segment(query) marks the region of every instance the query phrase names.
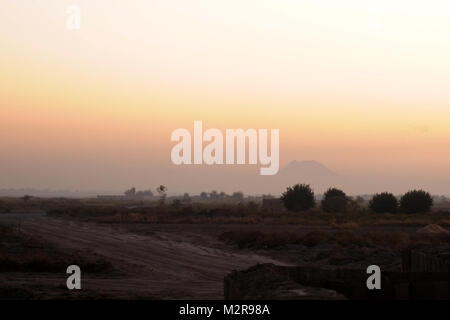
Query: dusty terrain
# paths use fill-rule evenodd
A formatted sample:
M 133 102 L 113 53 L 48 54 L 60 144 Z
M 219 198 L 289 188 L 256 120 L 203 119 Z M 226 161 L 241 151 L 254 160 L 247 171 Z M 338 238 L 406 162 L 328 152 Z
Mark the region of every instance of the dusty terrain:
M 80 250 L 90 256 L 99 256 L 111 262 L 115 271 L 107 274 L 95 274 L 84 273 L 82 277 L 82 290 L 90 297 L 168 299 L 223 299 L 223 277 L 234 269 L 243 269 L 259 263 L 267 263 L 284 264 L 273 259 L 250 253 L 241 253 L 221 244 L 209 234 L 195 237 L 195 234 L 186 234 L 173 232 L 152 231 L 133 233 L 126 230 L 125 226 L 115 225 L 103 225 L 86 222 L 73 221 L 42 216 L 22 218 L 20 224 L 21 232 L 43 239 L 63 251 Z M 70 292 L 64 290 L 66 276 L 63 272 L 51 274 L 36 274 L 12 272 L 0 274 L 2 285 L 13 288 L 26 288 L 41 292 L 40 298 L 45 297 L 46 288 L 56 288 L 63 293 L 63 297 L 70 297 Z M 208 243 L 207 247 L 201 243 Z
M 401 266 L 401 247 L 416 241 L 425 241 L 427 236 L 417 232 L 420 226 L 413 225 L 372 225 L 348 229 L 336 228 L 328 225 L 218 224 L 198 224 L 123 222 L 96 222 L 64 216 L 47 216 L 44 212 L 0 214 L 0 223 L 15 228 L 24 238 L 37 239 L 40 247 L 48 247 L 47 256 L 55 260 L 51 271 L 41 270 L 37 272 L 24 268 L 0 272 L 0 298 L 8 297 L 30 299 L 72 298 L 167 299 L 224 299 L 223 278 L 233 270 L 243 270 L 260 263 L 272 263 L 278 265 L 294 265 L 316 267 L 324 266 L 363 269 L 372 264 L 377 264 L 384 270 L 399 271 Z M 82 268 L 82 291 L 69 291 L 66 287 L 65 265 L 72 260 Z M 0 239 L 0 248 L 23 248 L 24 244 L 16 244 Z M 26 245 L 22 255 L 34 254 L 38 252 L 35 245 Z M 92 270 L 92 265 L 96 266 L 104 262 L 111 267 L 106 270 Z M 436 238 L 437 243 L 450 242 L 446 234 L 444 238 Z M 14 253 L 13 249 L 4 251 L 7 257 Z

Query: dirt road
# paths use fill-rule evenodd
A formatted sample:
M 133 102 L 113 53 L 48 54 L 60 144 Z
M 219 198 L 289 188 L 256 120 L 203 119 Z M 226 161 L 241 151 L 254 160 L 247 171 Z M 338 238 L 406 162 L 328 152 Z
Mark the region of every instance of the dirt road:
M 24 231 L 33 235 L 41 237 L 52 244 L 64 250 L 70 249 L 81 250 L 93 255 L 99 255 L 109 260 L 121 275 L 101 278 L 88 276 L 82 278 L 82 285 L 83 289 L 101 292 L 107 292 L 109 296 L 120 298 L 145 297 L 159 299 L 223 299 L 223 277 L 234 269 L 242 269 L 260 263 L 273 263 L 283 265 L 283 263 L 258 255 L 237 253 L 230 249 L 208 246 L 208 240 L 202 245 L 180 234 L 172 234 L 168 232 L 153 232 L 148 235 L 131 233 L 118 227 L 113 226 L 44 217 L 37 217 L 24 220 L 22 226 Z

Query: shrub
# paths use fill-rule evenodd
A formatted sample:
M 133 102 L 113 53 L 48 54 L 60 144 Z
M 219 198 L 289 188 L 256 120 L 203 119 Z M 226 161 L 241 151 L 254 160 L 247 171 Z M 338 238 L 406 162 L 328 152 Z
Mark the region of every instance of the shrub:
M 424 213 L 429 212 L 433 204 L 433 200 L 431 196 L 428 192 L 421 190 L 415 190 L 407 192 L 405 195 L 403 195 L 400 201 L 400 207 L 403 213 Z
M 346 195 L 342 190 L 335 188 L 330 188 L 325 192 L 324 197 L 322 201 L 322 209 L 326 212 L 344 212 L 346 211 L 348 199 Z
M 339 189 L 335 188 L 329 188 L 324 194 L 324 200 L 326 200 L 330 198 L 337 197 L 341 197 L 345 198 L 346 196 L 345 192 Z
M 281 198 L 285 206 L 288 210 L 297 212 L 300 211 L 305 211 L 315 206 L 314 193 L 309 185 L 303 184 L 297 184 L 292 187 L 288 187 L 284 193 L 283 193 Z
M 373 212 L 378 213 L 396 213 L 398 208 L 398 201 L 396 197 L 392 194 L 391 193 L 383 192 L 384 193 L 376 194 L 374 195 L 369 204 L 369 207 Z
M 322 200 L 322 207 L 323 211 L 331 213 L 346 212 L 348 200 L 346 197 L 330 197 L 330 198 Z

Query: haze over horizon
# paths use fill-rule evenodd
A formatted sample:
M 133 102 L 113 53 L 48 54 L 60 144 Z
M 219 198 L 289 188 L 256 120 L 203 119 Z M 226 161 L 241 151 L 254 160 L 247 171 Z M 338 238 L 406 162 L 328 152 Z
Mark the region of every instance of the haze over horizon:
M 172 168 L 172 175 L 167 179 L 162 178 L 144 182 L 140 180 L 114 189 L 97 189 L 93 187 L 89 189 L 53 189 L 31 188 L 0 188 L 0 196 L 21 196 L 25 194 L 46 197 L 58 196 L 77 197 L 103 195 L 120 195 L 128 188 L 135 187 L 139 190 L 152 190 L 155 194 L 155 188 L 162 183 L 167 186 L 169 195 L 181 195 L 187 192 L 193 195 L 215 190 L 219 192 L 223 191 L 229 194 L 235 191 L 242 191 L 247 195 L 260 195 L 265 194 L 280 195 L 289 186 L 299 183 L 306 183 L 311 185 L 316 194 L 321 194 L 330 187 L 338 187 L 344 189 L 347 194 L 355 196 L 386 191 L 401 194 L 413 189 L 427 189 L 434 195 L 444 195 L 449 196 L 446 180 L 437 185 L 435 181 L 416 182 L 413 178 L 401 180 L 386 177 L 370 178 L 370 188 L 367 180 L 360 176 L 344 176 L 329 169 L 323 164 L 313 160 L 299 161 L 294 160 L 281 168 L 279 174 L 272 176 L 261 176 L 256 173 L 256 168 L 248 165 L 242 166 L 239 171 L 231 167 L 224 167 L 215 170 L 208 166 L 186 167 L 178 167 Z M 223 175 L 227 175 L 227 179 L 222 179 Z
M 52 1 L 3 0 L 0 4 L 0 140 L 0 189 L 100 190 L 118 192 L 130 187 L 145 188 L 166 184 L 172 193 L 218 190 L 252 193 L 274 192 L 295 177 L 295 182 L 316 184 L 319 193 L 326 185 L 337 184 L 353 195 L 385 191 L 401 193 L 413 188 L 424 188 L 434 194 L 450 194 L 450 93 L 448 86 L 450 79 L 450 44 L 448 40 L 450 2 L 439 0 L 429 2 L 373 0 L 315 1 L 286 1 L 264 0 L 257 3 L 233 0 L 153 1 L 136 0 L 129 3 L 106 0 Z M 192 130 L 193 120 L 202 120 L 205 128 L 232 129 L 275 128 L 280 130 L 280 173 L 273 177 L 259 177 L 258 166 L 177 167 L 170 162 L 171 132 L 179 127 Z M 297 168 L 285 177 L 282 169 L 294 160 L 313 159 L 338 175 L 340 180 L 324 176 L 310 168 Z M 66 28 L 66 6 L 75 3 L 81 7 L 81 30 L 71 31 Z

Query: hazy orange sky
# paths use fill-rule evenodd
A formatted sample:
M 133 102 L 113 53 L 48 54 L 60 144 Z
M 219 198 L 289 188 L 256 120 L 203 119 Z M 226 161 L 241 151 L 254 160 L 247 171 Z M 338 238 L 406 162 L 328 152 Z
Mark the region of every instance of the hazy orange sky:
M 437 183 L 434 192 L 450 194 L 450 3 L 446 1 L 330 1 L 274 0 L 244 1 L 192 0 L 188 1 L 40 0 L 1 0 L 0 8 L 0 188 L 17 188 L 26 187 L 60 189 L 121 190 L 131 185 L 138 187 L 155 186 L 180 169 L 170 163 L 170 133 L 177 128 L 192 128 L 194 120 L 202 120 L 205 127 L 220 128 L 280 128 L 280 154 L 281 166 L 292 160 L 315 159 L 339 174 L 368 178 L 364 192 L 370 192 L 370 177 L 387 177 Z M 66 29 L 66 8 L 70 3 L 81 7 L 81 30 Z

